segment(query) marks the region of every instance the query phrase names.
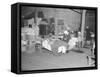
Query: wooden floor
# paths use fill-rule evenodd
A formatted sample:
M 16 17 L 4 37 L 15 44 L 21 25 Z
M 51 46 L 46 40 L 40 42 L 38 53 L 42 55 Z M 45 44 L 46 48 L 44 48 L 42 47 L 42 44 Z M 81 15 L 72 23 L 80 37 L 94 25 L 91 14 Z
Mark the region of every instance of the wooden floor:
M 58 55 L 52 55 L 54 54 L 50 53 L 51 52 L 45 49 L 40 50 L 42 51 L 36 51 L 32 53 L 28 53 L 24 52 L 22 54 L 22 62 L 21 60 L 22 64 L 22 67 L 21 65 L 23 71 L 24 70 L 35 70 L 48 69 L 63 68 L 68 68 L 83 67 L 88 67 L 86 55 L 86 52 L 87 53 L 91 52 L 89 50 L 82 48 L 84 49 L 80 49 L 85 52 L 85 53 L 81 53 L 77 51 L 69 51 L 68 53 L 60 55 L 56 56 Z

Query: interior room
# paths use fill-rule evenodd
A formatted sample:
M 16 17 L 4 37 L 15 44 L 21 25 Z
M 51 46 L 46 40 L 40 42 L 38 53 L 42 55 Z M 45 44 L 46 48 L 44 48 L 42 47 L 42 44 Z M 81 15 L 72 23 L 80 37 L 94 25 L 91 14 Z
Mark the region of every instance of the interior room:
M 36 70 L 49 69 L 68 68 L 87 67 L 91 67 L 95 66 L 95 12 L 94 10 L 80 9 L 61 8 L 57 8 L 39 7 L 22 7 L 21 10 L 21 64 L 22 62 L 21 66 L 22 70 Z

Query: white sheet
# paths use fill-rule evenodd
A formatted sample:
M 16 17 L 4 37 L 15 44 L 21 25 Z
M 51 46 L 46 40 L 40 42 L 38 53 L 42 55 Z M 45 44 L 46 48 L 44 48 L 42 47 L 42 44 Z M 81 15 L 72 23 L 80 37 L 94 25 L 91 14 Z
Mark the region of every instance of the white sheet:
M 52 51 L 51 46 L 49 43 L 49 40 L 47 39 L 45 40 L 43 40 L 42 45 L 43 47 L 51 51 Z

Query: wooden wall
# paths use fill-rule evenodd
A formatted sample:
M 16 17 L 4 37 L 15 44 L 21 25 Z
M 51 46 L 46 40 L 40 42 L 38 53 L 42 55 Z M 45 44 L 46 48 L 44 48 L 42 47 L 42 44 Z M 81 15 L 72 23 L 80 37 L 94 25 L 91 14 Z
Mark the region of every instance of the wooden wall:
M 39 8 L 33 7 L 25 7 L 23 8 L 22 9 L 22 15 L 25 16 L 23 15 L 28 15 L 30 13 L 34 11 L 43 11 L 44 14 L 47 19 L 53 17 L 55 18 L 55 34 L 59 34 L 57 33 L 62 32 L 63 29 L 67 29 L 68 27 L 72 30 L 78 30 L 80 26 L 81 22 L 80 24 L 81 20 L 81 15 L 80 14 L 69 9 L 65 9 L 51 8 L 43 8 L 39 7 L 41 8 L 37 7 Z M 61 20 L 65 23 L 62 25 L 60 25 L 58 24 L 60 19 Z

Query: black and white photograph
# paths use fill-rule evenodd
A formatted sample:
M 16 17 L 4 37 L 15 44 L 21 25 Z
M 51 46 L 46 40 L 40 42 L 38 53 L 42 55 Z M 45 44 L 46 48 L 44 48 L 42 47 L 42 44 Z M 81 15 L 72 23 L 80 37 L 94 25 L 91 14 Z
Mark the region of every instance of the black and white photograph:
M 26 6 L 22 6 L 21 9 L 21 67 L 22 71 L 29 70 L 38 70 L 49 69 L 72 68 L 91 67 L 95 67 L 96 65 L 96 54 L 97 52 L 95 48 L 96 48 L 96 30 L 96 10 L 90 9 L 72 8 L 61 8 L 43 7 Z

